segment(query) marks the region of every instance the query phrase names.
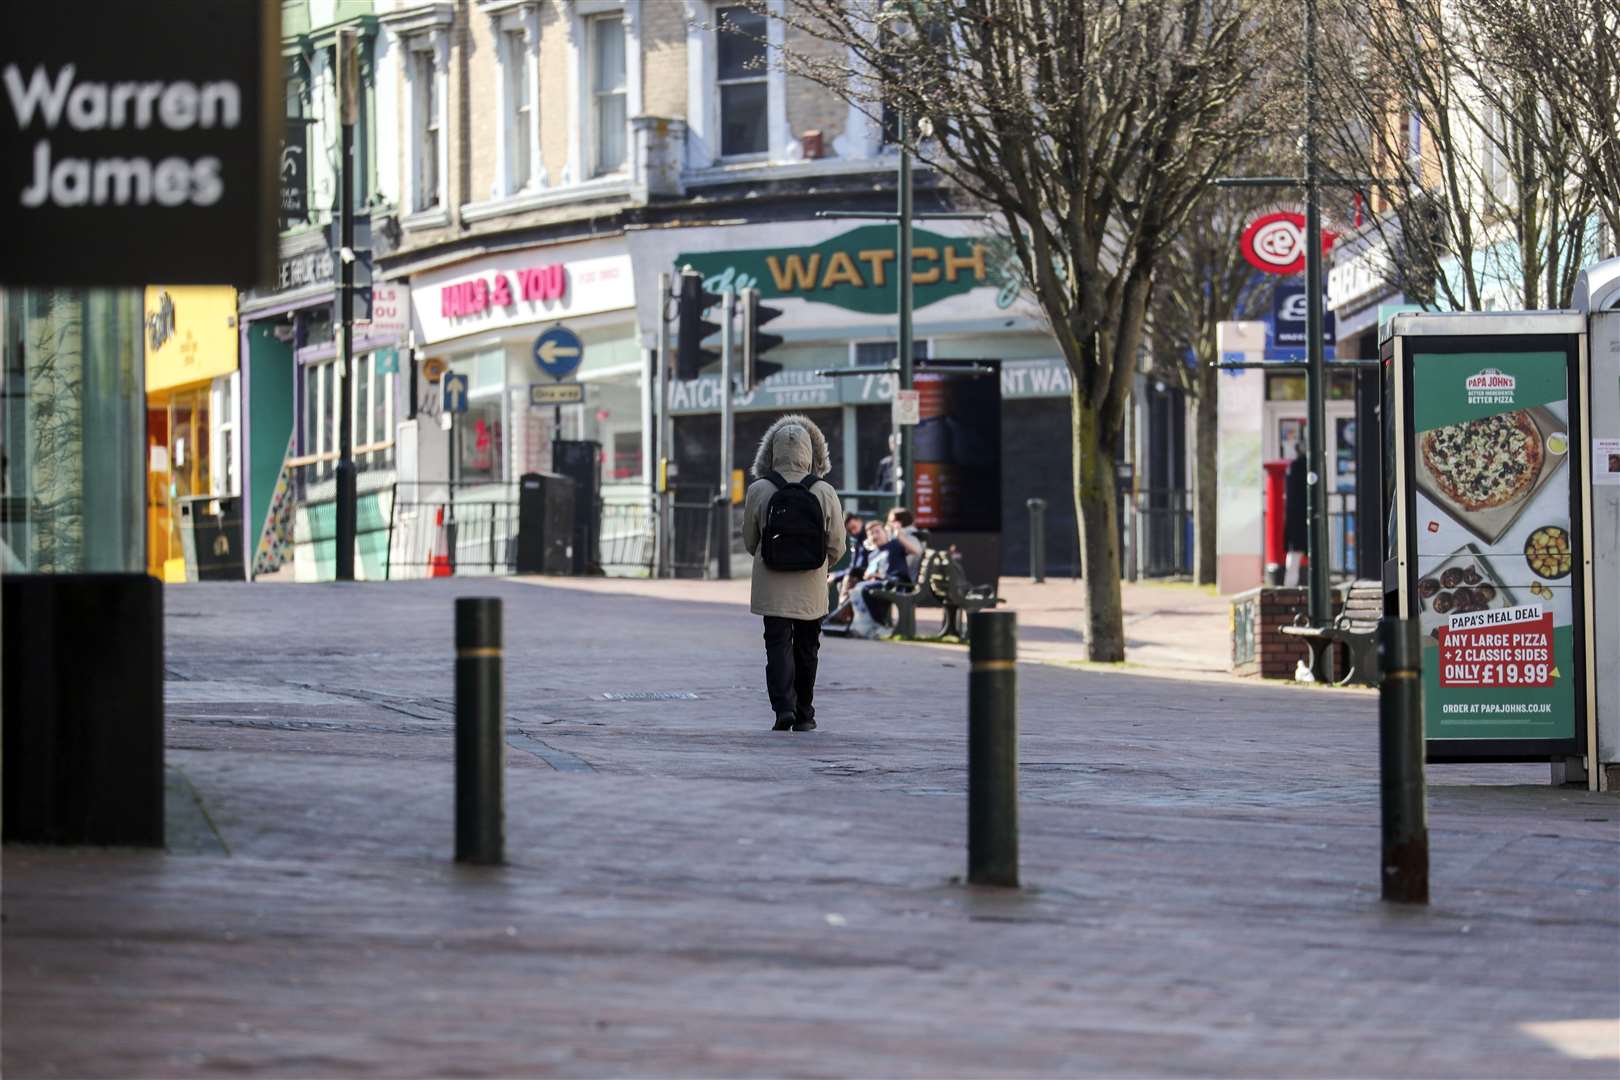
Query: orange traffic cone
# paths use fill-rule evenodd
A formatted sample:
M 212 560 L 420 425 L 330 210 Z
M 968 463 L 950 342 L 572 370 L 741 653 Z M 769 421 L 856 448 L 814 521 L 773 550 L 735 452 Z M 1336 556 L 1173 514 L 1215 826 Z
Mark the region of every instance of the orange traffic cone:
M 448 547 L 448 541 L 444 523 L 444 509 L 441 505 L 436 514 L 436 534 L 433 553 L 430 557 L 430 576 L 435 578 L 452 576 Z

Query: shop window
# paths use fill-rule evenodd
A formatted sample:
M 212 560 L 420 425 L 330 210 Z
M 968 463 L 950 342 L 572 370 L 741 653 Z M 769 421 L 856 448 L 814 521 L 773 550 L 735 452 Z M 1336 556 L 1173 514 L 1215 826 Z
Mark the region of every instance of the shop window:
M 355 359 L 353 395 L 351 399 L 351 449 L 359 472 L 393 467 L 393 430 L 395 377 L 378 370 L 380 361 L 374 352 Z M 305 368 L 303 407 L 303 458 L 310 470 L 306 477 L 312 481 L 332 477 L 340 450 L 341 376 L 337 360 L 328 360 Z
M 1304 372 L 1268 373 L 1266 377 L 1266 399 L 1270 401 L 1302 401 L 1306 399 L 1306 382 Z
M 233 371 L 231 375 L 214 379 L 211 388 L 212 403 L 210 410 L 211 442 L 214 452 L 210 473 L 210 493 L 216 496 L 238 495 L 241 491 L 239 443 L 239 373 Z
M 502 396 L 491 397 L 470 401 L 466 412 L 455 417 L 454 423 L 456 460 L 456 479 L 462 483 L 496 483 L 504 481 L 504 434 Z
M 741 6 L 717 9 L 717 76 L 720 122 L 720 152 L 723 158 L 767 153 L 769 124 L 767 71 L 765 66 L 767 21 L 764 15 Z
M 641 431 L 618 431 L 612 435 L 612 456 L 609 473 L 609 479 L 617 481 L 633 481 L 640 480 L 642 476 L 642 460 Z
M 625 25 L 622 13 L 616 12 L 589 19 L 591 105 L 593 144 L 593 175 L 600 176 L 621 172 L 625 166 L 627 137 L 627 115 Z

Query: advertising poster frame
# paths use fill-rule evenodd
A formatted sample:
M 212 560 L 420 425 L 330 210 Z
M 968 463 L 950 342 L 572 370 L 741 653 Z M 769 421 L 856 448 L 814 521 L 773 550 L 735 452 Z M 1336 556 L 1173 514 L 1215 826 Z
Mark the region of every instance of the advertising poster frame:
M 1422 623 L 1426 757 L 1431 763 L 1543 761 L 1583 755 L 1589 743 L 1591 617 L 1586 492 L 1587 342 L 1581 317 L 1552 312 L 1499 314 L 1402 314 L 1390 322 L 1383 339 L 1385 452 L 1394 467 L 1386 471 L 1386 612 Z M 1540 463 L 1513 495 L 1490 507 L 1493 496 L 1460 494 L 1437 479 L 1436 455 L 1457 449 L 1431 434 L 1517 440 L 1518 430 L 1535 448 L 1501 457 Z M 1567 544 L 1567 558 L 1536 554 L 1549 539 Z M 1469 444 L 1457 459 L 1475 464 L 1485 459 L 1476 445 Z

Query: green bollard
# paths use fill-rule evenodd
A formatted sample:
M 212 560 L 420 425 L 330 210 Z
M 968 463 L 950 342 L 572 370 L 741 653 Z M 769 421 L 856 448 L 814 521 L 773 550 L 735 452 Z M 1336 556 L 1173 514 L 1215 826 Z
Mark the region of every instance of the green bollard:
M 1421 633 L 1418 621 L 1386 617 L 1379 624 L 1380 692 L 1380 750 L 1382 849 L 1382 898 L 1389 902 L 1427 904 L 1429 900 L 1429 857 L 1424 770 L 1425 741 L 1422 710 Z
M 499 598 L 457 598 L 455 608 L 455 706 L 456 712 L 455 805 L 456 861 L 497 865 L 504 862 L 504 690 L 502 664 L 502 607 Z
M 970 640 L 968 768 L 968 883 L 1016 888 L 1019 884 L 1017 796 L 1016 612 L 987 610 L 969 614 Z

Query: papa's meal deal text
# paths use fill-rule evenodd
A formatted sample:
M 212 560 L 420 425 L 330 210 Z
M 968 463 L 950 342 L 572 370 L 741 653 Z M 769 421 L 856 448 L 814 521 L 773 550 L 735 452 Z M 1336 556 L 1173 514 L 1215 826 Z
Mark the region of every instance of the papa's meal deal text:
M 263 180 L 264 126 L 260 117 L 263 72 L 261 3 L 244 0 L 168 0 L 158 5 L 129 4 L 126 0 L 95 0 L 86 4 L 8 5 L 0 18 L 0 37 L 8 43 L 0 69 L 4 146 L 0 170 L 0 217 L 8 242 L 0 247 L 0 281 L 44 285 L 140 284 L 150 282 L 254 284 L 275 213 Z
M 1426 731 L 1429 739 L 1567 739 L 1575 734 L 1574 568 L 1576 555 L 1572 529 L 1566 356 L 1560 352 L 1418 353 L 1414 357 L 1413 384 L 1416 559 L 1416 602 L 1426 639 L 1424 665 Z

